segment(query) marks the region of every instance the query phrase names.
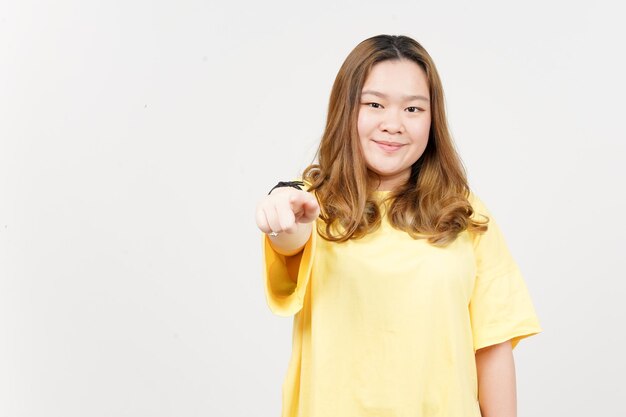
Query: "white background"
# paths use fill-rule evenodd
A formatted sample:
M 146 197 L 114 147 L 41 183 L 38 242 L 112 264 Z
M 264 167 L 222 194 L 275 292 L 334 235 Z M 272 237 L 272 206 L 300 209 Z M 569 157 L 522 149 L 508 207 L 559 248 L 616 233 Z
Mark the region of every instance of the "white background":
M 450 125 L 473 188 L 497 218 L 524 276 L 545 332 L 521 341 L 515 352 L 520 416 L 626 416 L 624 343 L 625 301 L 624 243 L 625 65 L 623 41 L 626 35 L 617 5 L 607 2 L 387 2 L 383 1 L 219 3 L 208 1 L 0 1 L 0 416 L 92 417 L 125 416 L 279 416 L 282 383 L 291 349 L 291 319 L 272 315 L 266 305 L 261 276 L 261 235 L 254 222 L 255 205 L 277 181 L 295 178 L 312 159 L 322 132 L 331 84 L 345 56 L 361 40 L 381 33 L 410 35 L 424 45 L 437 64 L 445 88 Z

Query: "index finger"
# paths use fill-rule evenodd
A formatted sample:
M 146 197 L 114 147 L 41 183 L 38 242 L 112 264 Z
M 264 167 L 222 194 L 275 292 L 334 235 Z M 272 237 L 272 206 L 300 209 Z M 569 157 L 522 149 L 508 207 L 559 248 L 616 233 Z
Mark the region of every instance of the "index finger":
M 300 209 L 304 204 L 310 197 L 308 192 L 298 192 L 298 193 L 291 195 L 289 199 L 289 203 L 293 211 Z

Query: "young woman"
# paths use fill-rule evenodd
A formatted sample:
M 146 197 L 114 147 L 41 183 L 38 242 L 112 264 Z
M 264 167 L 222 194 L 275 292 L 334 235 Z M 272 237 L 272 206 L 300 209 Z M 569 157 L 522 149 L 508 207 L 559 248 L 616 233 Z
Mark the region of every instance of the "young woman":
M 500 229 L 481 200 L 471 191 L 447 126 L 441 82 L 432 59 L 421 45 L 409 37 L 383 35 L 364 40 L 349 54 L 338 73 L 331 92 L 326 126 L 317 155 L 318 163 L 305 168 L 301 181 L 280 183 L 257 205 L 256 222 L 263 234 L 265 292 L 270 310 L 280 316 L 294 316 L 292 355 L 282 389 L 283 417 L 362 417 L 366 416 L 405 417 L 512 417 L 516 415 L 515 372 L 512 351 L 521 339 L 542 332 L 521 273 L 507 248 Z

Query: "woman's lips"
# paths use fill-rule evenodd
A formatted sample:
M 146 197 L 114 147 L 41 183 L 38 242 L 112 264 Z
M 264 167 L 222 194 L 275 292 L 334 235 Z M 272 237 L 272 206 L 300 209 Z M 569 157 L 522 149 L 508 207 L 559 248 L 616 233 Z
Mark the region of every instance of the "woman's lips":
M 403 144 L 388 142 L 382 142 L 374 141 L 380 148 L 387 152 L 393 152 L 399 149 L 403 146 L 405 146 Z

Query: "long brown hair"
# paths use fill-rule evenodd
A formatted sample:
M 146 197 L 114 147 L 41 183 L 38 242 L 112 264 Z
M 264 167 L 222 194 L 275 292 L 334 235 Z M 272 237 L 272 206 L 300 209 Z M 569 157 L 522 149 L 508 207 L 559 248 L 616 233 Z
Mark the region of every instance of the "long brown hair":
M 309 191 L 314 191 L 320 203 L 321 217 L 325 224 L 324 230 L 318 227 L 319 234 L 327 240 L 341 242 L 362 237 L 380 226 L 381 212 L 373 193 L 378 183 L 377 175 L 367 168 L 360 146 L 357 123 L 362 88 L 371 68 L 377 63 L 388 60 L 410 60 L 421 66 L 427 76 L 431 105 L 431 123 L 428 142 L 423 154 L 412 167 L 409 180 L 389 193 L 387 197 L 391 202 L 388 213 L 391 225 L 410 234 L 414 238 L 427 238 L 430 244 L 444 246 L 456 239 L 457 235 L 464 230 L 485 231 L 487 221 L 480 222 L 472 218 L 473 210 L 468 200 L 470 192 L 464 168 L 456 151 L 447 125 L 442 84 L 433 61 L 425 49 L 413 39 L 405 36 L 378 35 L 363 41 L 352 50 L 338 72 L 331 91 L 326 125 L 316 156 L 319 163 L 308 165 L 301 177 L 310 184 Z

